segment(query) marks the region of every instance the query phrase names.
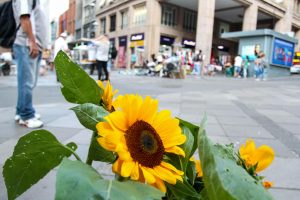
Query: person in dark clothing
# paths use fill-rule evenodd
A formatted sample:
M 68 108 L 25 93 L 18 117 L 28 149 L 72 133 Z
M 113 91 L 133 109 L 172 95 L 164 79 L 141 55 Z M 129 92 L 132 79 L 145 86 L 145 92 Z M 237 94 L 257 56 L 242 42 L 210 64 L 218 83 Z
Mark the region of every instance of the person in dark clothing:
M 109 74 L 107 68 L 107 64 L 109 57 L 109 40 L 106 34 L 105 36 L 101 36 L 94 41 L 94 43 L 97 47 L 96 54 L 96 65 L 98 69 L 98 80 L 104 80 L 106 81 L 109 80 Z M 103 70 L 105 74 L 105 78 L 103 79 L 102 76 L 102 70 Z

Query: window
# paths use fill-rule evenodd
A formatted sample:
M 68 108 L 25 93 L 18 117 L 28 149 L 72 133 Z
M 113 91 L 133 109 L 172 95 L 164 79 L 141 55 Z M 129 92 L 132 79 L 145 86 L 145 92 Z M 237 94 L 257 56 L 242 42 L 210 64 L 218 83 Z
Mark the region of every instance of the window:
M 175 26 L 177 25 L 177 8 L 175 6 L 169 5 L 164 4 L 162 7 L 162 15 L 161 24 L 174 27 Z
M 146 13 L 147 15 L 146 6 L 144 5 L 138 5 L 140 6 L 135 6 L 134 11 L 134 24 L 137 25 L 145 25 L 146 21 Z
M 106 18 L 102 18 L 100 21 L 100 34 L 105 34 L 106 32 Z
M 128 25 L 128 11 L 127 10 L 125 11 L 121 11 L 121 29 L 123 29 L 127 27 Z
M 190 32 L 196 32 L 197 20 L 197 13 L 192 11 L 185 10 L 184 12 L 183 27 L 184 30 Z
M 112 32 L 116 31 L 116 14 L 115 14 L 111 16 L 110 17 L 110 32 Z

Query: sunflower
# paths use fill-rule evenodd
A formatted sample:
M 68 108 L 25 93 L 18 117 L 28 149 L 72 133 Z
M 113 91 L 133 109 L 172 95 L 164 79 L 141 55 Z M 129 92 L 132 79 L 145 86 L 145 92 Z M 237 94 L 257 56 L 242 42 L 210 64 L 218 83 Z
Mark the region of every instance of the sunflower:
M 173 153 L 181 156 L 185 156 L 185 152 L 178 146 L 184 143 L 187 138 L 183 135 L 179 126 L 179 120 L 171 117 L 170 111 L 166 110 L 158 112 L 158 101 L 148 96 L 144 99 L 138 95 L 127 95 L 116 98 L 117 103 L 116 110 L 105 117 L 106 122 L 101 122 L 97 124 L 97 129 L 100 136 L 98 139 L 100 145 L 107 150 L 115 152 L 119 157 L 113 165 L 113 171 L 123 177 L 129 177 L 133 180 L 144 182 L 156 187 L 162 191 L 166 192 L 165 182 L 172 184 L 176 184 L 177 180 L 182 181 L 183 172 L 177 169 L 172 165 L 163 160 L 165 153 Z
M 203 177 L 203 173 L 201 165 L 201 161 L 199 160 L 197 160 L 193 157 L 191 157 L 190 160 L 191 161 L 195 163 L 196 170 L 197 176 L 198 177 Z
M 269 188 L 273 187 L 273 183 L 268 181 L 264 181 L 263 184 L 263 186 L 267 189 L 271 189 Z
M 272 162 L 274 160 L 275 154 L 272 148 L 268 147 L 270 146 L 263 145 L 258 148 L 256 148 L 256 146 L 253 140 L 249 138 L 246 142 L 246 144 L 241 146 L 239 150 L 240 157 L 244 160 L 245 163 L 247 168 L 250 168 L 256 166 L 255 173 L 259 172 L 267 168 Z
M 113 90 L 113 88 L 111 84 L 110 85 L 110 81 L 107 81 L 105 88 L 104 85 L 102 81 L 98 81 L 98 84 L 101 89 L 103 89 L 104 93 L 102 99 L 104 105 L 109 112 L 110 112 L 114 111 L 113 100 L 114 94 L 115 96 L 118 92 L 118 90 Z

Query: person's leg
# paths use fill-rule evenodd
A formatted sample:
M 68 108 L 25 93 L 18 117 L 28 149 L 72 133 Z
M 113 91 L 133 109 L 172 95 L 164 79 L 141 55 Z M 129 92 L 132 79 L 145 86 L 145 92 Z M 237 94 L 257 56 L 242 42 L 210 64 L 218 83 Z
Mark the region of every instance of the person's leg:
M 26 120 L 30 119 L 34 117 L 35 110 L 33 109 L 32 102 L 32 89 L 34 88 L 35 84 L 35 66 L 33 66 L 34 62 L 37 62 L 37 58 L 35 59 L 31 59 L 29 55 L 29 48 L 24 46 L 15 45 L 14 47 L 14 51 L 16 58 L 17 62 L 18 74 L 18 97 L 17 114 L 19 114 L 22 120 Z
M 98 61 L 97 59 L 96 63 L 98 71 L 98 80 L 101 80 L 102 74 L 102 70 L 101 61 Z
M 103 61 L 102 64 L 104 70 L 105 76 L 105 80 L 108 81 L 109 79 L 109 75 L 107 67 L 107 62 Z

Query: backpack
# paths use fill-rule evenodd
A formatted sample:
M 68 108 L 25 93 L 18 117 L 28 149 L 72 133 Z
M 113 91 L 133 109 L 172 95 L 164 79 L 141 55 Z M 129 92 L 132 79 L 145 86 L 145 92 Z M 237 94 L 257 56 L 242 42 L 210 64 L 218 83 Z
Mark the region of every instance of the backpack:
M 112 47 L 111 54 L 111 58 L 114 59 L 117 57 L 118 52 L 116 48 L 117 47 Z
M 4 48 L 11 48 L 13 45 L 16 36 L 18 29 L 19 31 L 20 25 L 16 26 L 16 24 L 13 11 L 12 0 L 0 4 L 0 46 Z M 33 0 L 33 3 L 32 10 L 35 8 L 36 4 L 36 0 Z

